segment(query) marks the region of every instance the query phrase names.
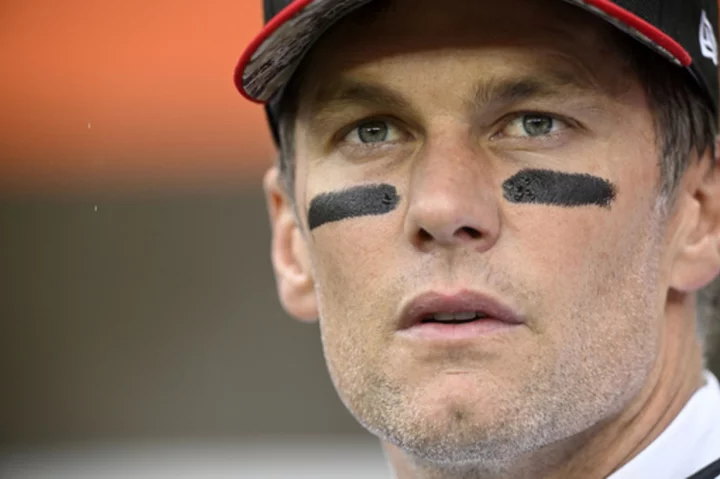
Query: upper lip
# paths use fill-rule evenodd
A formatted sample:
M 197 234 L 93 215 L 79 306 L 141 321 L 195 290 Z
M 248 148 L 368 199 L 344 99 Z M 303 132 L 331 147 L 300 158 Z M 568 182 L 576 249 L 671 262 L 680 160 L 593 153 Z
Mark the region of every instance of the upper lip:
M 454 313 L 475 311 L 484 313 L 489 318 L 512 324 L 520 324 L 524 322 L 520 314 L 504 303 L 486 294 L 476 291 L 464 290 L 454 293 L 444 293 L 436 291 L 431 291 L 417 295 L 407 302 L 401 309 L 400 322 L 400 329 L 407 329 L 419 323 L 437 313 Z

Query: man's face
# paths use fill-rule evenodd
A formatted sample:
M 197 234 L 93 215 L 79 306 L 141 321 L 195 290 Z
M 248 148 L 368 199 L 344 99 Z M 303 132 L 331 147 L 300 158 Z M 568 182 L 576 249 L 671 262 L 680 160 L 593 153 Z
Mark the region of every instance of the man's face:
M 296 199 L 303 247 L 312 275 L 324 350 L 331 377 L 343 402 L 364 426 L 392 444 L 434 461 L 483 456 L 508 458 L 595 427 L 625 408 L 643 386 L 658 353 L 668 272 L 663 247 L 665 241 L 657 206 L 658 158 L 652 118 L 641 86 L 603 24 L 579 9 L 557 1 L 508 0 L 501 2 L 399 0 L 371 20 L 344 20 L 315 47 L 304 73 L 296 125 Z M 552 201 L 545 190 L 531 203 L 507 193 L 508 181 L 527 171 L 553 173 L 556 191 L 572 186 L 561 178 L 594 178 L 612 190 L 605 203 Z M 352 214 L 335 221 L 325 208 L 311 228 L 307 218 L 312 203 L 358 186 L 372 186 L 397 193 L 387 210 Z M 458 298 L 483 305 L 483 297 L 504 305 L 518 324 L 477 321 L 463 325 L 416 324 L 428 318 L 423 301 L 447 314 Z M 423 318 L 406 315 L 419 297 Z

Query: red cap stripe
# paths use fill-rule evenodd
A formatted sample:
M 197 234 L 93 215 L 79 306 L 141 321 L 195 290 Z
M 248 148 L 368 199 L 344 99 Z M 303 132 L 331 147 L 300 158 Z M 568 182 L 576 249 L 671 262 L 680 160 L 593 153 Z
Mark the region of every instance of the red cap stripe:
M 234 75 L 234 81 L 237 88 L 242 95 L 249 100 L 256 103 L 264 104 L 265 102 L 251 97 L 245 90 L 243 84 L 243 71 L 255 52 L 262 44 L 269 37 L 281 26 L 314 0 L 295 0 L 286 7 L 268 22 L 260 32 L 247 47 L 241 56 L 236 67 Z
M 620 7 L 610 0 L 585 0 L 586 3 L 599 9 L 616 19 L 636 30 L 670 53 L 674 57 L 685 67 L 689 66 L 692 62 L 691 56 L 679 43 L 656 27 L 634 14 Z

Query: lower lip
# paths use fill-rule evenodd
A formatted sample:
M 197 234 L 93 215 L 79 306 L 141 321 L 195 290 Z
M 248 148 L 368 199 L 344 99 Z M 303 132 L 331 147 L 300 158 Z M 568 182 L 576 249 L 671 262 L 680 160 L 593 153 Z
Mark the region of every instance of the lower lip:
M 414 339 L 454 341 L 471 339 L 492 334 L 511 331 L 519 327 L 520 324 L 501 321 L 493 319 L 483 319 L 465 323 L 438 323 L 434 322 L 420 323 L 399 332 L 403 336 Z

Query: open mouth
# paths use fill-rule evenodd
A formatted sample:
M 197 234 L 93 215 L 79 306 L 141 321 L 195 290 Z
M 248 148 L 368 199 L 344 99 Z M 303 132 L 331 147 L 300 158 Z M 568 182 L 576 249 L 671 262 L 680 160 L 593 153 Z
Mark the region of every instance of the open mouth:
M 460 344 L 486 335 L 515 330 L 524 322 L 522 316 L 508 306 L 490 296 L 478 291 L 462 290 L 453 292 L 431 291 L 416 296 L 402 306 L 398 322 L 398 334 L 412 340 L 435 341 L 437 345 Z
M 475 321 L 490 318 L 487 314 L 481 311 L 467 311 L 469 312 L 446 313 L 435 313 L 424 318 L 419 322 L 422 324 L 430 323 L 451 324 L 461 324 L 470 323 Z

